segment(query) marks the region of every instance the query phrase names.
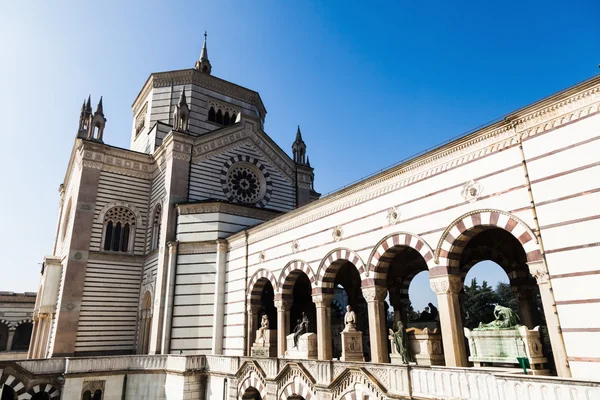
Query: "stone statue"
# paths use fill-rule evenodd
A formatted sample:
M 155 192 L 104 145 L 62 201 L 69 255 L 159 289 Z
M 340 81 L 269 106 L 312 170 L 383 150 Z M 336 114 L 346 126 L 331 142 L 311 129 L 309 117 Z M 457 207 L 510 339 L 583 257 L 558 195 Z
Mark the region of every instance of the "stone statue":
M 401 356 L 403 364 L 407 364 L 411 361 L 411 357 L 408 348 L 408 340 L 406 332 L 403 325 L 402 321 L 398 321 L 396 327 L 398 328 L 395 332 L 391 329 L 389 329 L 389 334 L 394 337 L 394 342 L 397 352 Z
M 309 322 L 308 318 L 304 312 L 302 314 L 302 321 L 298 320 L 297 323 L 296 327 L 294 329 L 294 347 L 298 348 L 298 340 L 301 335 L 305 333 L 308 333 L 309 327 Z
M 261 321 L 261 326 L 258 331 L 258 336 L 257 334 L 256 342 L 258 342 L 262 338 L 264 343 L 264 332 L 269 329 L 269 322 L 267 314 L 263 314 Z
M 488 324 L 480 323 L 478 327 L 473 330 L 491 330 L 510 329 L 514 329 L 520 326 L 519 322 L 519 318 L 517 314 L 510 308 L 502 306 L 497 304 L 494 309 L 494 315 L 496 319 Z
M 352 311 L 351 306 L 347 304 L 346 310 L 347 308 L 347 311 L 344 317 L 344 319 L 345 327 L 343 331 L 346 332 L 352 331 L 356 331 L 356 315 L 354 311 Z

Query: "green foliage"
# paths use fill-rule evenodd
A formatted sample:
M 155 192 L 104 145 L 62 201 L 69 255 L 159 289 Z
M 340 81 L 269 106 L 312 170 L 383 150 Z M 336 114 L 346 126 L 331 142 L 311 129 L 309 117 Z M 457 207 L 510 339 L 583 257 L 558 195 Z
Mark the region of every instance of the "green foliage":
M 495 319 L 493 312 L 495 304 L 499 304 L 510 308 L 519 315 L 519 305 L 508 283 L 499 283 L 495 290 L 484 281 L 480 286 L 474 277 L 469 285 L 464 286 L 464 296 L 462 300 L 462 304 L 464 321 L 463 322 L 464 326 L 470 329 L 476 328 L 480 322 L 489 323 Z

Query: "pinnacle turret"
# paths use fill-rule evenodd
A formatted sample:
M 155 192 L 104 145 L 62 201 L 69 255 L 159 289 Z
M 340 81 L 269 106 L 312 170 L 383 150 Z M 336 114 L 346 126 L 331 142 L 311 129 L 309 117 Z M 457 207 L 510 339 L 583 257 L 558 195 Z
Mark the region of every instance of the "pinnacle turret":
M 195 69 L 205 73 L 210 74 L 212 68 L 208 57 L 207 44 L 207 34 L 205 30 L 204 37 L 204 41 L 200 56 L 200 58 L 197 62 L 196 60 Z
M 296 138 L 292 146 L 293 154 L 294 161 L 299 164 L 307 165 L 306 150 L 306 145 L 302 138 L 301 130 L 298 124 Z

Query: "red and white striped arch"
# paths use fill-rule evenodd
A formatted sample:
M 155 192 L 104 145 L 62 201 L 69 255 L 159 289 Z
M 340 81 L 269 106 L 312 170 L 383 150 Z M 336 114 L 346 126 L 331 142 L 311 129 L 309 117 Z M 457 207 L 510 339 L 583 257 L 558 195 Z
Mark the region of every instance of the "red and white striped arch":
M 311 267 L 307 262 L 300 260 L 295 260 L 288 263 L 281 271 L 279 279 L 279 285 L 280 291 L 283 297 L 290 297 L 293 293 L 294 284 L 299 275 L 302 273 L 306 274 L 310 282 L 313 289 L 316 287 L 316 277 Z
M 244 394 L 248 388 L 253 388 L 259 392 L 262 399 L 266 399 L 266 388 L 262 381 L 256 377 L 256 376 L 252 371 L 249 376 L 244 380 L 243 380 L 238 389 L 238 395 L 239 399 L 242 399 Z
M 521 220 L 510 213 L 498 210 L 478 210 L 467 213 L 455 220 L 444 232 L 441 237 L 436 250 L 436 260 L 438 264 L 445 265 L 452 267 L 458 267 L 460 263 L 460 256 L 462 251 L 468 243 L 469 239 L 489 227 L 495 227 L 503 229 L 510 233 L 521 243 L 527 256 L 527 261 L 532 262 L 541 260 L 541 253 L 535 233 Z
M 262 292 L 268 280 L 271 284 L 275 293 L 277 293 L 279 289 L 276 278 L 273 273 L 265 269 L 260 269 L 254 273 L 249 282 L 248 287 L 247 293 L 247 298 L 249 302 L 255 304 L 259 304 L 261 298 Z
M 381 280 L 385 281 L 389 266 L 396 253 L 403 247 L 409 247 L 419 252 L 423 258 L 428 268 L 435 266 L 433 261 L 434 257 L 433 251 L 427 242 L 418 235 L 406 232 L 397 232 L 387 236 L 376 245 L 369 258 L 368 264 L 369 270 L 376 282 Z
M 286 400 L 292 396 L 301 396 L 305 400 L 317 399 L 316 394 L 310 389 L 308 385 L 304 382 L 296 375 L 293 380 L 293 381 L 284 386 L 280 392 L 278 399 L 281 400 Z
M 333 293 L 334 282 L 337 272 L 345 262 L 351 262 L 357 269 L 363 282 L 366 278 L 367 267 L 357 253 L 347 248 L 339 248 L 329 252 L 322 260 L 317 273 L 317 286 L 325 290 L 323 291 Z

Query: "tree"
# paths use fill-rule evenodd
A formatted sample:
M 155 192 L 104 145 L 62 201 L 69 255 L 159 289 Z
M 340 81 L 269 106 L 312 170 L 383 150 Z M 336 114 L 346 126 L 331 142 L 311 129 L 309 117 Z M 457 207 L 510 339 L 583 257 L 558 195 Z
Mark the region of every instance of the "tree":
M 511 288 L 510 284 L 503 282 L 499 282 L 496 287 L 496 292 L 498 296 L 498 303 L 504 306 L 512 309 L 515 313 L 521 317 L 519 304 L 516 297 L 513 292 Z
M 488 323 L 495 319 L 493 313 L 494 305 L 499 303 L 499 297 L 492 287 L 487 285 L 487 281 L 483 281 L 481 286 L 478 285 L 476 279 L 473 278 L 470 285 L 464 287 L 464 298 L 462 303 L 463 307 L 464 326 L 470 329 L 476 328 L 480 322 Z

